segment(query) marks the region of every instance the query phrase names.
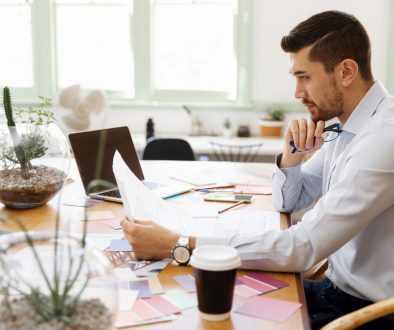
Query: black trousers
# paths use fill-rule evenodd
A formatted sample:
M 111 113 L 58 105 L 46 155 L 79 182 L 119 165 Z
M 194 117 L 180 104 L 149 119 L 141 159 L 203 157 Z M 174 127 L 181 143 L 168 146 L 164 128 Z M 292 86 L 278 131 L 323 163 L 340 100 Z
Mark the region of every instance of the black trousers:
M 370 301 L 363 300 L 348 294 L 335 287 L 329 279 L 326 279 L 320 282 L 319 281 L 303 280 L 304 287 L 312 330 L 319 329 L 326 324 L 341 316 L 349 313 L 373 303 Z M 391 316 L 390 320 L 383 318 L 367 323 L 363 326 L 359 327 L 358 329 L 369 330 L 394 330 L 394 322 L 391 322 Z

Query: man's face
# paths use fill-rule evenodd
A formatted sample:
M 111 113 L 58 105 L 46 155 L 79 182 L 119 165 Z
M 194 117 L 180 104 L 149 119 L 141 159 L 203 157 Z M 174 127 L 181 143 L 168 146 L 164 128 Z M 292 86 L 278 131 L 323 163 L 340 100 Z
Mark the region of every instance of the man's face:
M 316 121 L 321 120 L 325 121 L 342 115 L 344 110 L 344 97 L 336 82 L 334 72 L 326 72 L 321 62 L 311 62 L 309 59 L 309 53 L 311 46 L 302 49 L 295 53 L 290 53 L 290 72 L 296 79 L 296 84 L 295 97 L 301 100 L 311 115 L 312 120 Z

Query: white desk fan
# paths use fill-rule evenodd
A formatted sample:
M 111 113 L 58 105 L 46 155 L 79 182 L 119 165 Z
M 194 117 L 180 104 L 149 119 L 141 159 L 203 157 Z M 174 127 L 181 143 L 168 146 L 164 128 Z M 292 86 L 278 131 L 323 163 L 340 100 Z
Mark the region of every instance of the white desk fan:
M 72 85 L 62 90 L 59 95 L 57 111 L 57 121 L 65 133 L 76 132 L 102 128 L 105 123 L 105 116 L 107 108 L 107 103 L 105 93 L 100 90 L 81 90 L 80 85 Z

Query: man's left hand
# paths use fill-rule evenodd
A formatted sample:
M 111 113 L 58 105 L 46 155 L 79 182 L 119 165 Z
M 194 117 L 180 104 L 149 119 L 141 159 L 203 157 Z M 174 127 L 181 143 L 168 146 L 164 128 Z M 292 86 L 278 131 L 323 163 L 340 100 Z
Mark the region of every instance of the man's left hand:
M 171 251 L 174 247 L 179 239 L 180 235 L 169 230 L 159 225 L 153 221 L 146 221 L 134 220 L 130 221 L 125 218 L 120 223 L 123 229 L 125 236 L 129 242 L 137 259 L 152 260 L 159 260 L 167 258 L 172 258 Z

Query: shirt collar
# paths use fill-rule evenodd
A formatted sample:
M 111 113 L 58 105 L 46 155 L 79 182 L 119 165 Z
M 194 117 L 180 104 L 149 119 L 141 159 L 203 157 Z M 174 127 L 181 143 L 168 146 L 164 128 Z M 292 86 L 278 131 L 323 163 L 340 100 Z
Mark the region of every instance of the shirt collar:
M 345 131 L 355 134 L 357 134 L 365 123 L 367 122 L 369 118 L 373 116 L 378 106 L 383 99 L 388 93 L 382 84 L 377 80 L 371 87 L 361 100 L 352 113 L 342 128 Z

